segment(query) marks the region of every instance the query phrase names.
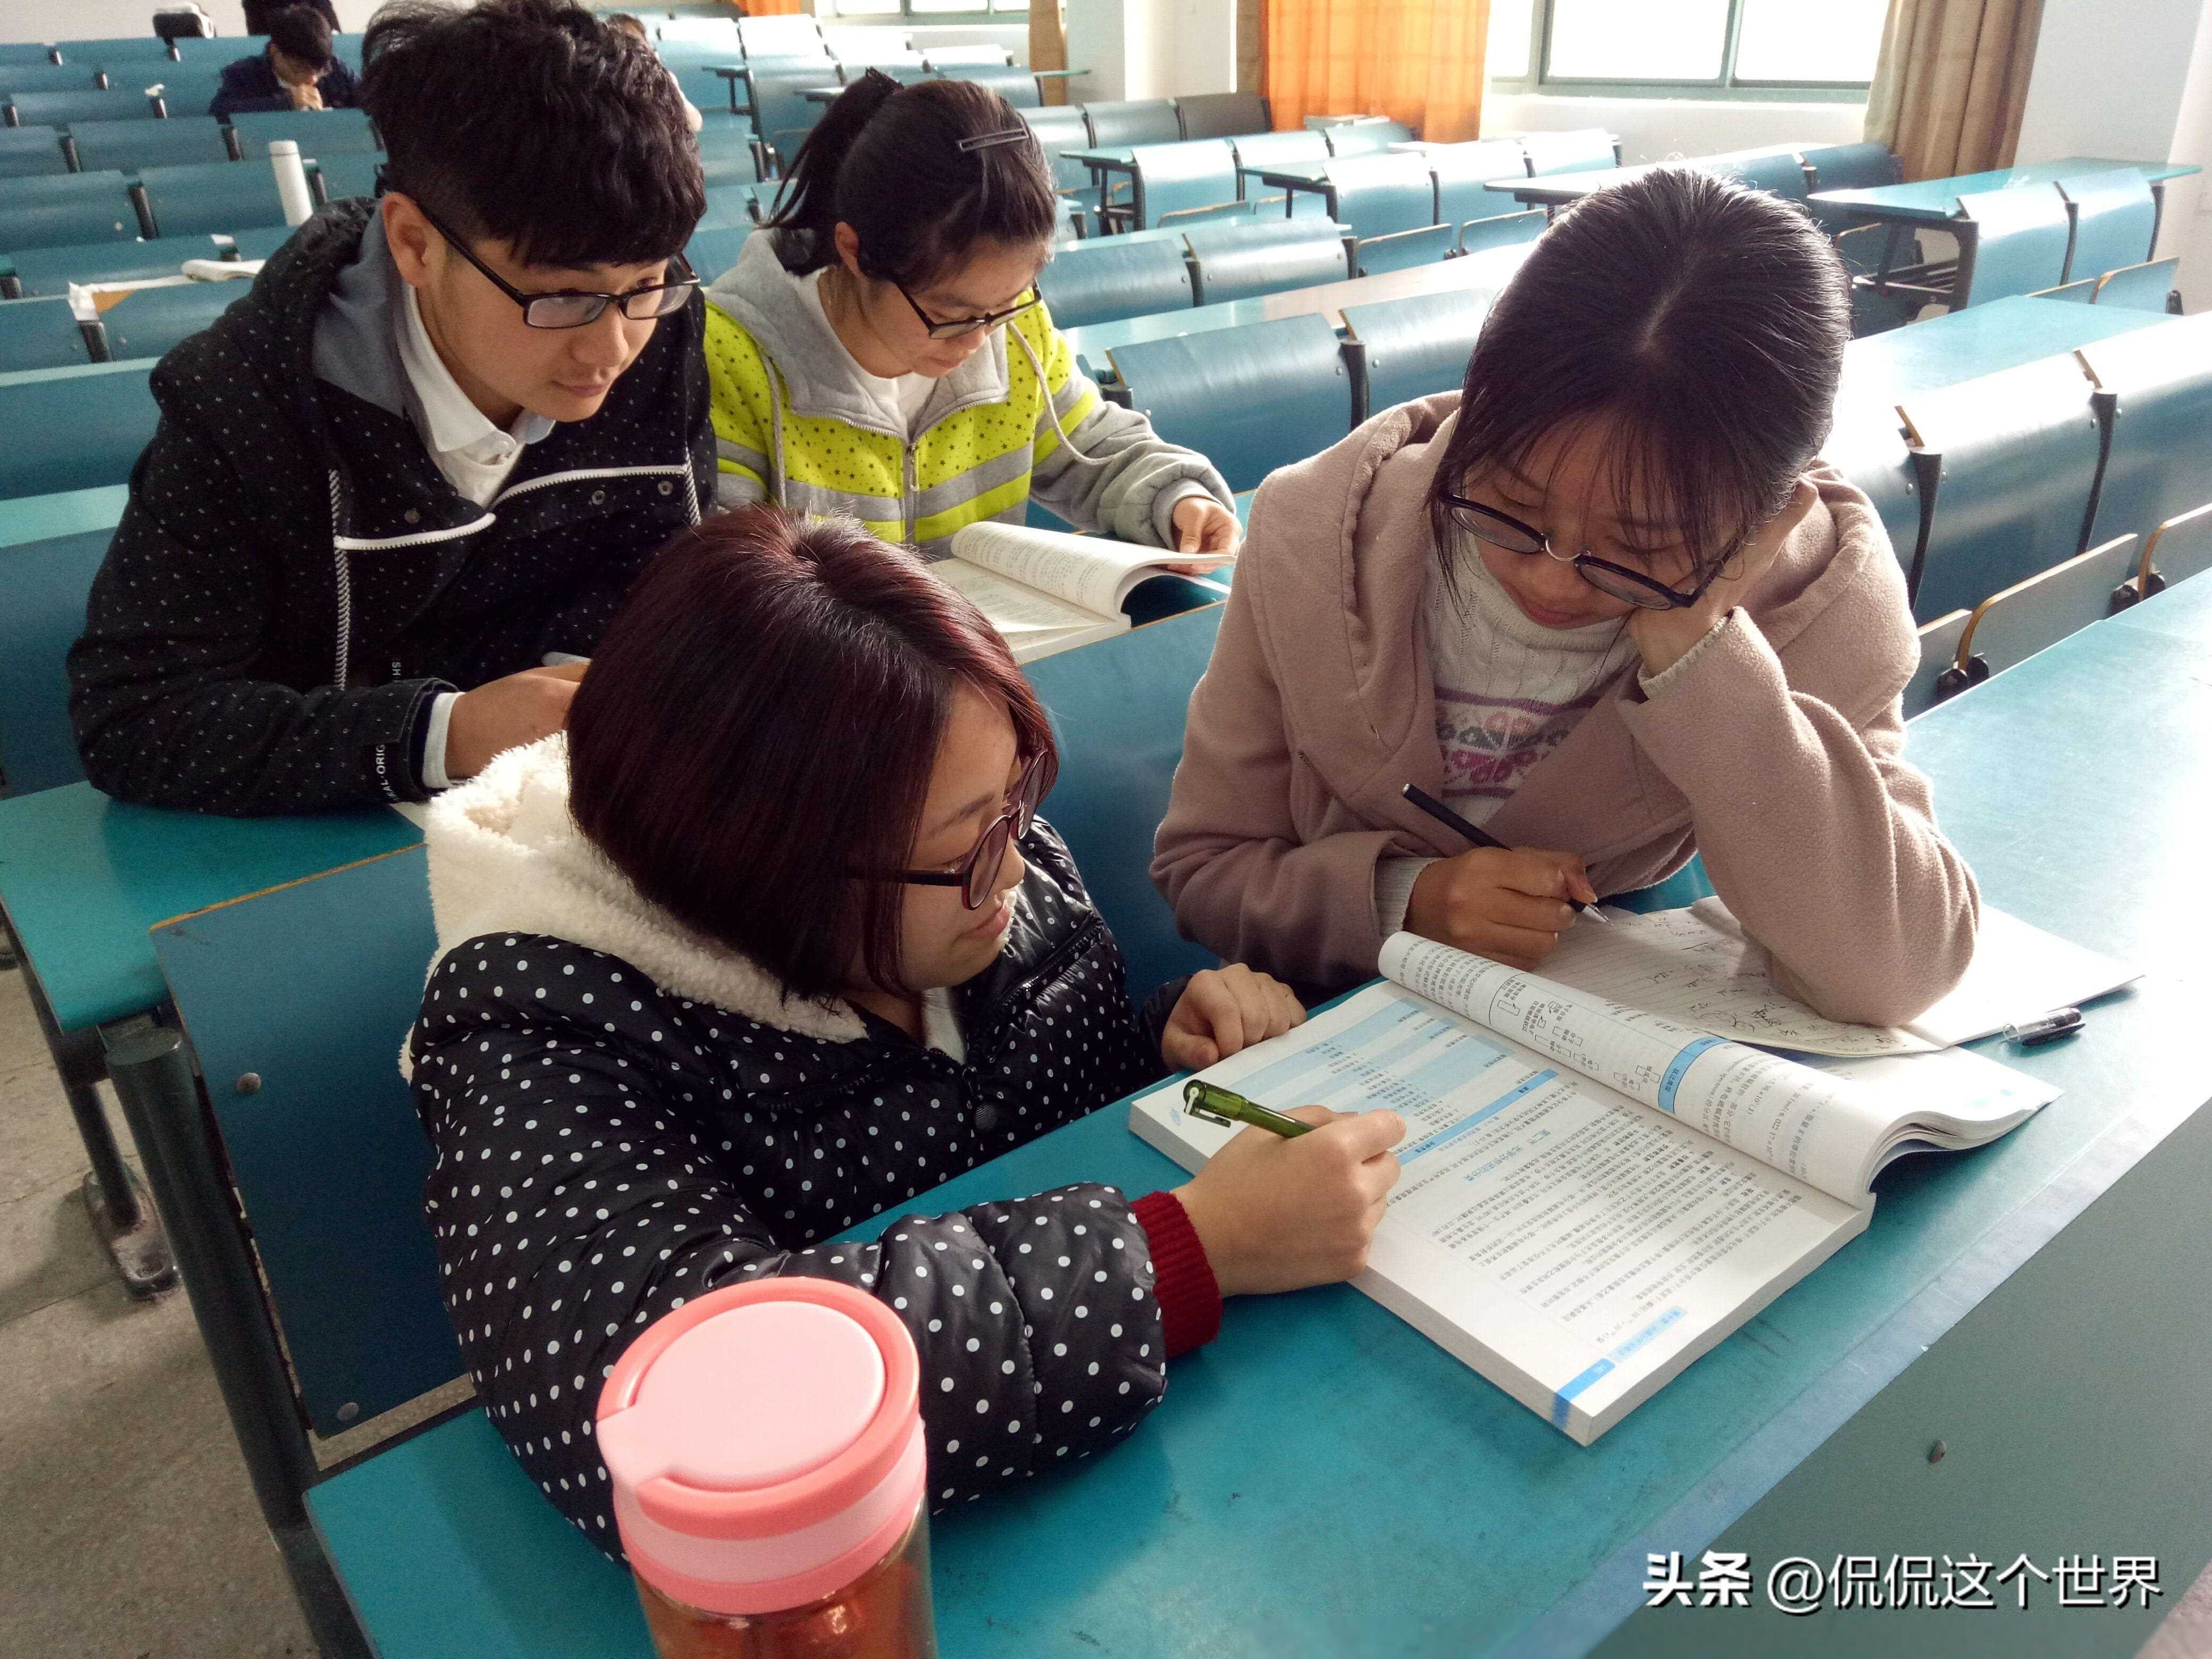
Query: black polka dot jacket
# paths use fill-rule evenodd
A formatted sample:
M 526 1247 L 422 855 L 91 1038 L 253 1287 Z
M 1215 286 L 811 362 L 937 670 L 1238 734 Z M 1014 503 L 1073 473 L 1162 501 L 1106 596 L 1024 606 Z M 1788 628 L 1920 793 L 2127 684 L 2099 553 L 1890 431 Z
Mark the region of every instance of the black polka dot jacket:
M 338 202 L 301 227 L 218 323 L 171 350 L 152 374 L 161 425 L 134 470 L 127 507 L 90 597 L 85 634 L 71 651 L 72 718 L 88 779 L 118 799 L 228 814 L 306 811 L 424 797 L 420 757 L 436 694 L 538 665 L 550 651 L 588 654 L 643 563 L 711 497 L 715 462 L 700 342 L 702 301 L 665 319 L 596 415 L 529 443 L 513 475 L 487 507 L 460 495 L 441 473 L 410 418 L 392 319 L 402 288 L 369 201 Z
M 857 1245 L 822 1241 L 1127 1092 L 1161 1072 L 1158 1031 L 1180 985 L 1164 987 L 1139 1022 L 1125 992 L 1122 959 L 1058 836 L 1041 821 L 1021 845 L 1030 868 L 1000 959 L 953 994 L 966 1052 L 959 1062 L 849 1004 L 786 1001 L 761 969 L 654 910 L 576 831 L 568 813 L 564 738 L 508 753 L 432 807 L 427 835 L 441 949 L 407 1051 L 416 1101 L 436 1157 L 425 1193 L 449 1310 L 481 1399 L 521 1465 L 568 1518 L 611 1554 L 618 1546 L 592 1425 L 600 1382 L 629 1341 L 660 1315 L 719 1285 L 790 1273 L 836 1278 L 873 1292 L 907 1322 L 921 1357 L 932 1500 L 939 1508 L 1109 1448 L 1162 1398 L 1166 1358 L 1212 1335 L 1220 1309 L 1210 1269 L 1176 1200 L 1085 1184 L 938 1215 L 904 1214 Z

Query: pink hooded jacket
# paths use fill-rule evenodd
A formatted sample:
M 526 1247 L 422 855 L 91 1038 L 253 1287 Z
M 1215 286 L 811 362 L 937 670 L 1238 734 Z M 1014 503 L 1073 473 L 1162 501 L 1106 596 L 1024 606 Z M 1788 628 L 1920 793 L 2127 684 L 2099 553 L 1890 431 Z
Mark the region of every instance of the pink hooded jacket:
M 1821 498 L 1717 637 L 1650 700 L 1628 671 L 1561 745 L 1537 763 L 1486 826 L 1504 842 L 1578 853 L 1601 895 L 1658 882 L 1698 853 L 1720 896 L 1772 958 L 1778 982 L 1829 1017 L 1881 1024 L 1911 1019 L 1955 985 L 1972 955 L 1979 902 L 1971 872 L 1935 826 L 1929 782 L 1904 762 L 1899 694 L 1917 661 L 1917 640 L 1893 548 L 1866 497 L 1824 465 L 1812 474 Z M 1372 975 L 1381 944 L 1373 899 L 1376 860 L 1388 855 L 1450 856 L 1465 846 L 1401 798 L 1408 781 L 1440 796 L 1444 786 L 1422 609 L 1425 566 L 1435 555 L 1425 499 L 1457 412 L 1456 392 L 1388 410 L 1322 454 L 1274 474 L 1260 492 L 1218 642 L 1190 705 L 1185 746 L 1151 870 L 1184 933 L 1224 956 L 1298 981 L 1337 986 Z

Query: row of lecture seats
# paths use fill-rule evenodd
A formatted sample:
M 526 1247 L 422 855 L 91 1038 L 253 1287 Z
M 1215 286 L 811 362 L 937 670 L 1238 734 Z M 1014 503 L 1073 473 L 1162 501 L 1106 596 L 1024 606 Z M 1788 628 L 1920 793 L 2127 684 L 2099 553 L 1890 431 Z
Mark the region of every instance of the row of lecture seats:
M 264 258 L 290 236 L 290 228 L 281 223 L 222 233 L 73 245 L 22 252 L 11 256 L 0 273 L 0 292 L 8 300 L 66 295 L 71 284 L 144 283 L 179 275 L 185 261 L 198 259 Z
M 176 42 L 186 54 L 178 61 L 116 62 L 111 66 L 79 58 L 57 65 L 0 65 L 0 113 L 8 127 L 148 121 L 207 115 L 220 88 L 224 68 L 234 59 L 256 55 L 266 46 L 265 36 Z M 359 73 L 360 35 L 333 36 L 337 54 Z
M 2127 534 L 2148 538 L 2159 525 L 2194 507 L 2203 495 L 2203 433 L 2212 428 L 2212 316 L 2176 319 L 2091 343 L 2074 351 L 1906 397 L 1893 409 L 1842 404 L 1826 453 L 1875 501 L 1906 570 L 1916 616 L 1928 621 L 1975 606 L 1997 591 Z
M 2119 537 L 2003 589 L 1970 610 L 1958 609 L 1919 629 L 1920 664 L 1903 697 L 1908 719 L 2002 672 L 2106 616 L 2118 613 L 2179 581 L 2212 570 L 2212 502 L 2159 524 L 2147 539 L 2132 533 Z
M 2158 218 L 2157 203 L 2149 185 L 2136 169 L 2124 167 L 2045 184 L 1962 195 L 1959 198 L 1960 259 L 1966 268 L 1965 301 L 1968 306 L 1999 297 L 2033 293 L 2085 281 L 2095 284 L 2107 275 L 2142 268 L 2151 258 Z M 2170 274 L 2175 261 L 2161 264 Z
M 1359 244 L 1350 228 L 1332 219 L 1238 216 L 1063 244 L 1039 276 L 1039 288 L 1060 326 L 1073 328 L 1284 292 L 1375 274 L 1376 266 L 1358 264 Z M 1541 212 L 1518 212 L 1475 222 L 1484 234 L 1464 244 L 1468 252 L 1532 241 L 1545 228 Z
M 143 65 L 153 65 L 155 76 L 165 64 L 222 67 L 238 58 L 259 54 L 269 43 L 265 34 L 165 40 L 156 37 L 96 38 L 52 42 L 0 44 L 0 87 L 15 73 L 29 69 L 62 67 L 78 76 L 121 69 L 125 78 L 139 78 Z M 357 72 L 361 67 L 362 33 L 340 32 L 332 34 L 333 54 Z M 105 84 L 95 77 L 91 85 Z
M 283 215 L 273 174 L 266 163 L 216 162 L 140 167 L 132 173 L 118 170 L 0 180 L 0 252 L 13 257 L 32 250 L 212 233 L 282 224 Z M 373 193 L 381 155 L 372 152 L 315 156 L 310 183 L 319 200 Z
M 122 295 L 94 319 L 80 321 L 68 296 L 37 297 L 0 302 L 0 372 L 158 358 L 182 340 L 207 328 L 251 287 L 249 281 L 234 278 L 219 281 L 196 281 L 137 288 Z M 222 260 L 228 254 L 210 237 L 172 240 L 206 245 L 191 257 Z
M 355 108 L 327 111 L 240 113 L 225 121 L 210 117 L 183 117 L 160 122 L 82 124 L 72 129 L 40 125 L 0 131 L 0 179 L 188 162 L 264 161 L 270 141 L 289 138 L 301 144 L 303 153 L 368 153 L 382 148 L 366 113 Z
M 1199 138 L 1097 137 L 1101 123 L 1075 120 L 1069 111 L 1044 111 L 1026 118 L 1054 161 L 1059 188 L 1109 233 L 1274 210 L 1325 214 L 1353 227 L 1359 240 L 1376 244 L 1358 264 L 1370 273 L 1422 262 L 1459 250 L 1464 227 L 1515 211 L 1509 198 L 1484 187 L 1490 181 L 1611 164 L 1618 142 L 1605 130 L 1524 135 L 1462 144 L 1419 145 L 1401 124 L 1369 118 L 1312 123 L 1303 131 L 1278 132 L 1261 128 Z M 1072 152 L 1126 149 L 1127 173 L 1115 172 L 1103 190 Z

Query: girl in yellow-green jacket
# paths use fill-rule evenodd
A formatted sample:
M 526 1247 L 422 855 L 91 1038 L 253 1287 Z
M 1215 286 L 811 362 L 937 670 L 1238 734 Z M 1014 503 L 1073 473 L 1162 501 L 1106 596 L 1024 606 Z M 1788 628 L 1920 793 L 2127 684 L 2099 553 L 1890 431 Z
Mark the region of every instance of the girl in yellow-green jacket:
M 850 514 L 880 537 L 940 556 L 954 531 L 983 520 L 1023 522 L 1030 496 L 1078 528 L 1216 561 L 1234 552 L 1237 529 L 1229 489 L 1205 457 L 1159 439 L 1145 416 L 1103 399 L 1054 325 L 1035 286 L 1058 222 L 1052 177 L 1036 139 L 1003 99 L 969 82 L 928 82 L 908 87 L 872 71 L 834 102 L 798 156 L 777 212 L 709 293 L 705 341 L 719 456 L 718 498 L 726 507 L 765 499 L 807 514 Z

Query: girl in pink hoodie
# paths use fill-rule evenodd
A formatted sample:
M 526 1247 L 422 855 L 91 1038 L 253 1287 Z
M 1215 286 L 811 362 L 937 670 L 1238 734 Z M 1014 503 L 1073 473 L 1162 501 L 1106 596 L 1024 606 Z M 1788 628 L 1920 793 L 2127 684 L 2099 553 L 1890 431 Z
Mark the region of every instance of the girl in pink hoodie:
M 1830 423 L 1850 316 L 1845 274 L 1821 234 L 1790 204 L 1687 169 L 1663 169 L 1585 199 L 1547 232 L 1486 320 L 1462 391 L 1382 412 L 1322 456 L 1275 474 L 1261 489 L 1213 659 L 1192 701 L 1185 749 L 1152 870 L 1185 933 L 1223 954 L 1308 985 L 1338 986 L 1373 975 L 1382 939 L 1400 927 L 1519 965 L 1539 966 L 1583 901 L 1656 883 L 1700 853 L 1715 890 L 1770 954 L 1778 982 L 1830 1017 L 1887 1024 L 1914 1017 L 1956 983 L 1972 955 L 1979 902 L 1971 873 L 1935 825 L 1928 781 L 1904 762 L 1899 696 L 1918 654 L 1903 579 L 1882 525 L 1864 496 L 1816 459 Z M 1401 799 L 1407 782 L 1441 797 L 1514 850 L 1474 849 Z

